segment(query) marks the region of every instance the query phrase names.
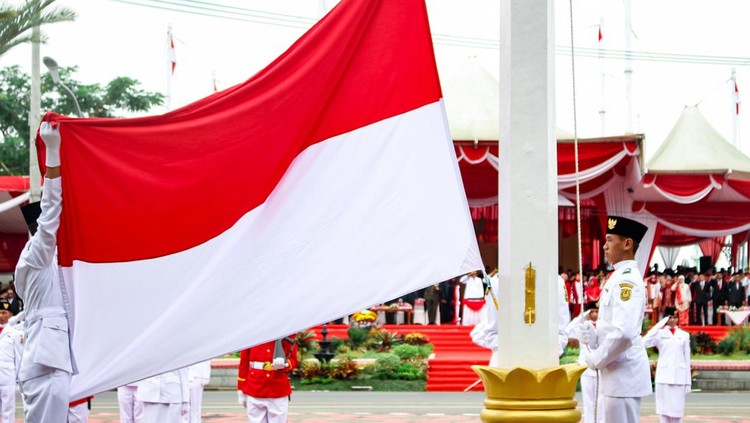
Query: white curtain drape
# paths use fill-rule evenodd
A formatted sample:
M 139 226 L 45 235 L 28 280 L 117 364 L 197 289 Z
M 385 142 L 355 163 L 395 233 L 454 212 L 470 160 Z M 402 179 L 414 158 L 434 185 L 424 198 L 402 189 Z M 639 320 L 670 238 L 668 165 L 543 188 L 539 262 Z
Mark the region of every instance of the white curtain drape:
M 665 268 L 669 269 L 674 268 L 680 249 L 680 247 L 670 247 L 658 246 L 659 253 L 660 253 L 665 264 Z

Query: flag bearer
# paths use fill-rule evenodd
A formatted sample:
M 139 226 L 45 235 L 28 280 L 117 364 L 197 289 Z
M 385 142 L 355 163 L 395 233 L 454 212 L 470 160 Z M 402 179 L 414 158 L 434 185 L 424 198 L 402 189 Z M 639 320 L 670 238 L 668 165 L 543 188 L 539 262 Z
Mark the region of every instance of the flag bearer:
M 292 338 L 287 337 L 269 342 L 241 351 L 238 377 L 238 400 L 241 406 L 246 406 L 249 423 L 286 423 L 287 419 L 289 399 L 291 394 L 291 384 L 287 373 L 298 365 L 296 341 Z

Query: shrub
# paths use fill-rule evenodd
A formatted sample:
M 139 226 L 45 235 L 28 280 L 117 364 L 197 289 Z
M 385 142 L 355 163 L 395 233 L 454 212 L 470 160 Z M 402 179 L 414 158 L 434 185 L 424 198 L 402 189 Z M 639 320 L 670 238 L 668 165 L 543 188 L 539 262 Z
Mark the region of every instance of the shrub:
M 357 364 L 352 358 L 348 356 L 343 357 L 338 359 L 335 363 L 331 363 L 329 370 L 329 377 L 336 379 L 352 379 L 356 377 L 361 373 Z
M 424 334 L 415 332 L 407 334 L 403 337 L 403 341 L 405 344 L 416 345 L 424 345 L 429 343 L 430 341 L 429 337 Z
M 345 344 L 345 341 L 341 338 L 333 336 L 335 337 L 329 337 L 329 351 L 334 353 L 338 352 L 341 347 Z
M 356 349 L 362 346 L 364 346 L 369 337 L 370 327 L 350 327 L 347 332 L 348 334 L 348 338 L 347 343 L 352 349 Z
M 742 351 L 746 353 L 750 353 L 750 329 L 743 327 L 739 327 L 741 328 L 736 328 L 730 331 L 724 339 L 732 342 L 735 346 L 735 351 Z
M 710 335 L 704 332 L 699 332 L 692 336 L 691 337 L 691 353 L 696 354 L 711 354 L 715 352 L 717 347 L 716 343 Z
M 735 342 L 728 336 L 719 342 L 716 349 L 717 353 L 727 356 L 731 355 L 737 350 L 737 346 Z
M 418 356 L 423 358 L 427 358 L 432 353 L 434 349 L 434 345 L 430 344 L 425 344 L 427 345 L 419 345 L 418 348 Z
M 401 364 L 401 359 L 397 355 L 390 353 L 382 353 L 376 358 L 375 367 L 376 374 L 382 377 L 388 378 L 392 378 L 397 372 Z
M 392 350 L 393 354 L 394 354 L 404 361 L 416 358 L 419 354 L 419 347 L 415 345 L 404 344 L 395 346 Z
M 300 362 L 298 367 L 294 372 L 299 375 L 303 379 L 309 379 L 317 377 L 321 374 L 321 364 L 316 360 L 304 360 Z
M 398 379 L 407 380 L 413 380 L 426 379 L 426 375 L 423 370 L 418 367 L 411 364 L 403 364 L 398 367 L 397 374 Z
M 304 331 L 297 333 L 296 338 L 295 337 L 300 356 L 308 355 L 316 351 L 318 348 L 317 342 L 314 340 L 315 332 Z
M 399 343 L 401 339 L 399 335 L 393 332 L 389 332 L 385 330 L 375 330 L 370 333 L 372 344 L 378 352 L 385 352 L 391 349 L 395 345 Z

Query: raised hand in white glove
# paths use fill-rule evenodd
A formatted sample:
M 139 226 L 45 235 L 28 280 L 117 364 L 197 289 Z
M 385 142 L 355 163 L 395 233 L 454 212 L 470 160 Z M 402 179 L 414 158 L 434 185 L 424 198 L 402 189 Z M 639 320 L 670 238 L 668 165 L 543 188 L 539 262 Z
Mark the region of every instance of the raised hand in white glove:
M 242 407 L 246 407 L 246 397 L 243 391 L 239 390 L 237 391 L 238 395 L 238 402 Z
M 282 357 L 277 357 L 273 359 L 272 365 L 274 370 L 281 370 L 285 368 L 286 368 L 286 359 Z
M 590 321 L 588 321 L 579 326 L 579 339 L 583 345 L 587 345 L 592 348 L 596 348 L 597 340 L 597 336 L 596 329 Z
M 60 146 L 61 140 L 59 130 L 59 126 L 55 127 L 49 122 L 42 122 L 40 126 L 40 135 L 46 146 L 46 167 L 55 167 L 60 166 Z

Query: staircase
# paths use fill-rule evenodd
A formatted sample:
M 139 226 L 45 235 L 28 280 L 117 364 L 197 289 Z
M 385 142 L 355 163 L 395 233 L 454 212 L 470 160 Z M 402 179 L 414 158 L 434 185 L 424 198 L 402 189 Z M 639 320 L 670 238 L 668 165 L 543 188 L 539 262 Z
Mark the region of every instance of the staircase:
M 491 354 L 490 350 L 476 346 L 471 340 L 470 335 L 471 327 L 448 325 L 439 326 L 435 325 L 383 325 L 384 329 L 402 334 L 417 332 L 424 334 L 430 338 L 430 342 L 434 345 L 434 358 L 429 360 L 426 391 L 446 391 L 461 392 L 480 379 L 471 368 L 472 365 L 488 365 Z M 327 325 L 327 339 L 333 336 L 345 339 L 348 326 L 344 325 Z M 316 339 L 320 340 L 322 327 L 318 326 L 308 330 L 316 333 Z M 483 391 L 483 385 L 479 383 L 470 390 L 474 391 Z
M 682 329 L 688 332 L 692 335 L 701 332 L 707 333 L 709 335 L 717 342 L 724 338 L 731 329 L 738 327 L 739 326 L 723 326 L 708 325 L 704 326 L 681 326 Z

